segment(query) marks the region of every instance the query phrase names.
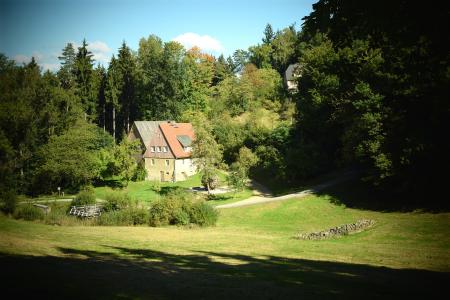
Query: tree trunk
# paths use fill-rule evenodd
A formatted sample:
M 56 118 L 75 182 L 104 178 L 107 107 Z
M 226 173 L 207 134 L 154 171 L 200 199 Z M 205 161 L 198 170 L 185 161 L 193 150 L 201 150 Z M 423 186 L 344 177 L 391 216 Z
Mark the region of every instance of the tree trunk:
M 205 185 L 207 186 L 208 196 L 210 195 L 210 186 L 209 182 Z
M 103 103 L 103 109 L 102 107 L 103 111 L 103 129 L 105 133 L 106 131 L 106 114 L 105 103 Z
M 112 110 L 112 119 L 113 135 L 113 136 L 115 142 L 116 134 L 115 118 L 115 108 L 113 105 Z
M 127 135 L 129 132 L 129 125 L 130 123 L 129 118 L 130 120 L 129 115 L 129 111 L 127 114 Z

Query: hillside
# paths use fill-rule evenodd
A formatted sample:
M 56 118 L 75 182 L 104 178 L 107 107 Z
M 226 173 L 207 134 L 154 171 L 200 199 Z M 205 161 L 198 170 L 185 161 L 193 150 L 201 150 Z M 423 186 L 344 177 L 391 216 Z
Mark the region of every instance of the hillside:
M 217 226 L 208 229 L 175 227 L 154 228 L 144 227 L 59 227 L 0 218 L 0 260 L 5 269 L 3 283 L 20 296 L 20 286 L 27 286 L 28 290 L 52 296 L 68 296 L 81 295 L 94 298 L 216 298 L 220 299 L 258 297 L 263 298 L 292 298 L 301 296 L 394 297 L 401 295 L 427 295 L 438 291 L 450 277 L 449 233 L 450 213 L 382 212 L 348 208 L 333 204 L 337 200 L 324 193 L 299 199 L 222 210 Z M 321 230 L 342 224 L 354 222 L 362 217 L 376 220 L 375 226 L 363 232 L 339 238 L 317 241 L 293 240 L 295 233 Z

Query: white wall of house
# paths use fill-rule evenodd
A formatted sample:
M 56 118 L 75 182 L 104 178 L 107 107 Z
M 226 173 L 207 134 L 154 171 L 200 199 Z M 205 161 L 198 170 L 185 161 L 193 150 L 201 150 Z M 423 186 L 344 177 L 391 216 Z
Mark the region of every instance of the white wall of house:
M 188 176 L 193 176 L 196 172 L 196 168 L 194 164 L 193 163 L 192 159 L 188 158 L 184 159 L 176 159 L 175 162 L 175 173 L 176 181 L 181 181 L 185 180 Z

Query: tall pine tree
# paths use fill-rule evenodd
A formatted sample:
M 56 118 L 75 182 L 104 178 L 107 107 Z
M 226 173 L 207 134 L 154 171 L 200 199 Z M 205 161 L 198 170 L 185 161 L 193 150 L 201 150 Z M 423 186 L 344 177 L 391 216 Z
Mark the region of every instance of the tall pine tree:
M 75 50 L 72 43 L 68 43 L 63 50 L 62 55 L 57 58 L 61 61 L 61 67 L 57 74 L 60 81 L 61 85 L 64 89 L 69 89 L 75 87 L 75 65 L 76 55 Z
M 126 131 L 127 134 L 130 129 L 130 125 L 135 119 L 137 115 L 137 107 L 135 99 L 136 95 L 136 62 L 134 57 L 129 47 L 128 47 L 124 41 L 119 51 L 117 63 L 118 70 L 120 74 L 120 90 L 119 99 L 121 106 L 121 113 L 120 117 L 121 121 L 121 126 L 120 131 Z
M 75 61 L 76 90 L 77 95 L 80 97 L 83 107 L 85 114 L 85 119 L 89 118 L 91 119 L 95 117 L 96 107 L 96 94 L 94 90 L 93 83 L 93 54 L 87 49 L 88 45 L 85 39 L 84 39 L 81 47 L 78 48 L 78 52 Z

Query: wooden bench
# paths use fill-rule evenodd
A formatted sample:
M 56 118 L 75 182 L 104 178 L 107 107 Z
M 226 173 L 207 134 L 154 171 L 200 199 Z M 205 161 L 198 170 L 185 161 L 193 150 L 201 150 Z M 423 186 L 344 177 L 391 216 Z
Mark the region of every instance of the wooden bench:
M 52 208 L 46 205 L 38 204 L 33 204 L 33 206 L 38 208 L 44 211 L 45 215 L 46 214 L 50 213 L 51 209 Z

